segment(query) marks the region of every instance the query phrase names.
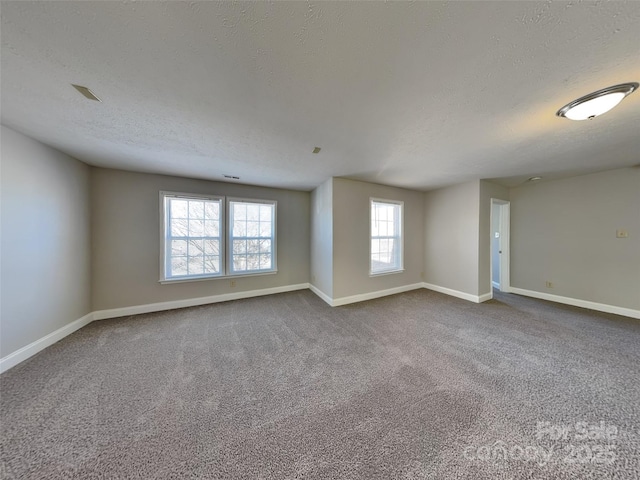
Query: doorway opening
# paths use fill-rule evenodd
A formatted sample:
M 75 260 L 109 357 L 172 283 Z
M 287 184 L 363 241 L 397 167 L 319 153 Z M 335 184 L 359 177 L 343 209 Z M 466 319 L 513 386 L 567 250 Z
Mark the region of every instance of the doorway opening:
M 502 292 L 510 292 L 509 262 L 510 258 L 510 240 L 509 236 L 510 228 L 510 202 L 492 198 L 491 201 L 490 229 L 491 235 L 490 243 L 491 247 L 491 273 L 492 295 L 494 288 Z

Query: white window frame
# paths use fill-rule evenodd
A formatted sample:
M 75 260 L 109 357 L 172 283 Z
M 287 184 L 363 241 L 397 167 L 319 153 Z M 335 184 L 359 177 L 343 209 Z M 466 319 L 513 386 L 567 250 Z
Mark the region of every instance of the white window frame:
M 201 281 L 241 277 L 277 274 L 277 200 L 272 200 L 232 197 L 228 197 L 219 195 L 199 194 L 170 191 L 159 191 L 160 240 L 159 263 L 159 283 L 164 284 Z M 217 200 L 221 202 L 220 215 L 220 273 L 173 277 L 167 277 L 167 261 L 170 257 L 168 250 L 171 243 L 167 241 L 167 234 L 166 197 L 190 199 Z M 274 204 L 274 214 L 272 226 L 272 269 L 256 270 L 232 273 L 230 261 L 232 253 L 229 241 L 231 234 L 229 222 L 230 214 L 230 205 L 232 201 L 251 203 Z
M 228 247 L 226 253 L 227 276 L 238 276 L 257 275 L 277 273 L 277 200 L 254 199 L 239 197 L 227 197 L 226 206 L 226 216 L 227 220 L 226 231 L 226 238 Z M 264 269 L 241 271 L 233 271 L 233 254 L 232 219 L 231 207 L 233 202 L 238 203 L 263 204 L 268 204 L 273 205 L 273 213 L 271 239 L 272 268 L 268 269 Z
M 190 281 L 207 280 L 224 277 L 226 274 L 225 256 L 226 240 L 225 230 L 226 221 L 225 200 L 224 196 L 197 194 L 192 194 L 180 192 L 164 191 L 159 191 L 160 205 L 160 283 L 168 283 Z M 219 227 L 220 249 L 219 253 L 220 261 L 220 273 L 214 274 L 191 275 L 172 277 L 167 277 L 167 261 L 170 257 L 169 252 L 171 245 L 167 240 L 167 227 L 166 198 L 182 198 L 188 200 L 211 200 L 220 202 L 220 212 Z
M 369 277 L 398 273 L 400 273 L 404 271 L 404 203 L 403 201 L 384 199 L 380 198 L 370 197 L 368 214 L 369 218 L 369 237 L 368 241 L 369 245 Z M 372 218 L 371 220 L 373 205 L 375 203 L 379 203 L 399 206 L 399 229 L 398 236 L 391 236 L 387 238 L 399 239 L 398 243 L 400 247 L 399 258 L 399 265 L 400 266 L 388 269 L 375 271 L 372 270 L 372 251 L 371 246 L 373 238 L 379 238 L 381 236 L 373 237 L 372 233 Z

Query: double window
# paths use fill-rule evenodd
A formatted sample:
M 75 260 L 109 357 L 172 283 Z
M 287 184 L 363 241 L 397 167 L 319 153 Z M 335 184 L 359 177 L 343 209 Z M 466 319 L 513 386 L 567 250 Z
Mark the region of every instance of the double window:
M 387 200 L 371 199 L 370 204 L 370 275 L 398 272 L 403 271 L 403 202 L 399 202 Z
M 187 195 L 169 192 L 161 192 L 162 218 L 161 281 L 212 278 L 225 276 L 276 272 L 276 201 L 242 199 L 213 196 Z

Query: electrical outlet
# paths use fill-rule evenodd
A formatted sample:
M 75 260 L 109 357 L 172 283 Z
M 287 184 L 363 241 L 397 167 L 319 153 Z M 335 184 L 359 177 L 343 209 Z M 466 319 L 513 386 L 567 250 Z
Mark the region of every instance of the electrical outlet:
M 623 229 L 619 229 L 617 230 L 616 231 L 616 237 L 619 238 L 628 238 L 628 231 Z
M 231 280 L 230 283 L 231 288 L 237 287 L 236 286 L 236 280 Z
M 545 284 L 546 288 L 553 288 L 553 283 L 550 281 L 546 281 Z

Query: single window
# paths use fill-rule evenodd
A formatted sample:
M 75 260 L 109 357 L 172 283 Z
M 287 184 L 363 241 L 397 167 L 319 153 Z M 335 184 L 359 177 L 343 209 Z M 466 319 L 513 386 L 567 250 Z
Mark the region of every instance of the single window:
M 371 199 L 370 204 L 370 275 L 403 271 L 403 202 L 390 201 L 386 200 Z
M 223 235 L 224 217 L 223 198 L 206 196 L 186 196 L 165 192 L 161 192 L 164 207 L 163 240 L 163 280 L 214 277 L 224 275 Z
M 262 201 L 238 199 L 228 199 L 229 217 L 229 275 L 276 271 L 276 201 Z

